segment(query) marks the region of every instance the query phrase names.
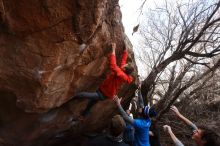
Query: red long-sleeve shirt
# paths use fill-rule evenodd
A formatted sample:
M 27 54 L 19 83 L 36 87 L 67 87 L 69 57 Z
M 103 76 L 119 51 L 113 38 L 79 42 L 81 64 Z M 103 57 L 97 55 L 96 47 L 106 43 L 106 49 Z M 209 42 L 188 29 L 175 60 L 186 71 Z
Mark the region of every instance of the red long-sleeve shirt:
M 99 88 L 103 95 L 111 99 L 113 99 L 114 95 L 116 95 L 117 91 L 123 83 L 127 82 L 129 85 L 132 82 L 133 78 L 129 75 L 126 74 L 122 69 L 122 68 L 126 63 L 127 58 L 128 54 L 126 50 L 125 50 L 123 54 L 121 62 L 120 67 L 116 65 L 116 58 L 114 54 L 111 54 L 110 57 L 110 66 L 111 72 L 107 77 L 101 84 L 99 87 Z

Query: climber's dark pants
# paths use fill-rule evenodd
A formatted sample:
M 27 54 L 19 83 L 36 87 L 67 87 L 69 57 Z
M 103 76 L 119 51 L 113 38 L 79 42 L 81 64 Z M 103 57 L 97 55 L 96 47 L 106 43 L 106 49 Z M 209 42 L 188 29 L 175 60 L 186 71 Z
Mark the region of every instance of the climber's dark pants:
M 106 97 L 98 90 L 95 92 L 81 92 L 75 95 L 74 98 L 77 99 L 88 99 L 90 100 L 87 105 L 87 106 L 84 111 L 83 111 L 81 115 L 83 116 L 87 116 L 89 113 L 92 107 L 100 100 L 104 100 L 108 97 Z

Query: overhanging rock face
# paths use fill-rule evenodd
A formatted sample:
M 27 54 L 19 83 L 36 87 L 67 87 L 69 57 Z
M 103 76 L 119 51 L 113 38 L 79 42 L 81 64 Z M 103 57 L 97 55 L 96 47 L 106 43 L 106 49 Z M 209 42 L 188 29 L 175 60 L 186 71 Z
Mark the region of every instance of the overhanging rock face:
M 106 0 L 6 0 L 0 0 L 0 80 L 0 92 L 2 99 L 0 98 L 2 106 L 0 113 L 0 122 L 2 129 L 0 133 L 0 144 L 3 143 L 17 145 L 37 145 L 36 140 L 40 144 L 44 144 L 47 139 L 63 130 L 70 128 L 72 116 L 78 114 L 85 106 L 86 102 L 71 100 L 74 94 L 81 91 L 95 91 L 104 78 L 108 70 L 108 55 L 111 50 L 109 44 L 113 41 L 117 43 L 117 48 L 116 52 L 119 60 L 125 46 L 126 38 L 121 21 L 121 13 L 117 0 L 108 1 Z M 99 102 L 92 111 L 97 115 L 88 117 L 89 123 L 84 125 L 83 133 L 86 129 L 90 131 L 101 129 L 105 126 L 105 121 L 112 115 L 115 110 L 114 104 L 110 101 Z M 126 86 L 120 91 L 120 95 L 128 97 L 132 95 L 134 89 L 132 85 Z M 133 54 L 131 50 L 129 61 L 134 62 Z

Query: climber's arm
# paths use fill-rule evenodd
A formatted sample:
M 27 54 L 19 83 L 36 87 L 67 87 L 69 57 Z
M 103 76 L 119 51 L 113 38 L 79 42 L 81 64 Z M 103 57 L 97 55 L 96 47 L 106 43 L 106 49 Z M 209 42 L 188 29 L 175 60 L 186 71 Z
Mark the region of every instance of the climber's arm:
M 170 136 L 175 145 L 176 146 L 184 146 L 182 142 L 178 139 L 172 131 L 170 126 L 168 125 L 164 125 L 163 127 L 165 132 L 167 132 Z
M 127 50 L 124 50 L 122 57 L 121 64 L 120 63 L 120 68 L 121 68 L 125 65 L 127 60 L 128 54 Z
M 118 73 L 116 72 L 120 71 L 120 68 L 117 66 L 115 53 L 116 45 L 117 44 L 113 43 L 111 44 L 112 48 L 112 54 L 111 52 L 109 60 L 110 64 L 110 68 L 112 71 Z
M 178 107 L 173 106 L 170 108 L 176 116 L 186 124 L 192 128 L 193 130 L 197 130 L 198 129 L 196 125 L 191 121 L 187 118 L 181 114 L 177 108 Z

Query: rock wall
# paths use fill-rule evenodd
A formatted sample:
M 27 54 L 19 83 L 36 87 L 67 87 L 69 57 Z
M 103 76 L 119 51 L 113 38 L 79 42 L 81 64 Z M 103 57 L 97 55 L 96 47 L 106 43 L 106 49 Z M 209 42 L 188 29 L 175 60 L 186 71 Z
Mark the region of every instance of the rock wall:
M 50 145 L 50 139 L 71 128 L 71 138 L 76 137 L 80 133 L 99 131 L 105 127 L 109 118 L 113 115 L 116 110 L 114 104 L 108 100 L 100 102 L 93 108 L 92 113 L 79 127 L 73 126 L 72 119 L 80 113 L 86 105 L 87 100 L 78 101 L 73 99 L 74 94 L 81 91 L 95 91 L 106 75 L 108 71 L 108 55 L 111 50 L 110 43 L 113 41 L 117 43 L 117 48 L 116 52 L 118 61 L 127 43 L 127 39 L 124 33 L 123 26 L 121 22 L 121 14 L 119 5 L 117 0 L 48 0 L 0 0 L 0 86 L 0 144 L 20 146 L 45 145 Z M 126 97 L 131 97 L 135 87 L 134 84 L 129 86 L 125 86 L 120 90 L 119 95 Z M 128 60 L 135 63 L 132 51 L 130 49 L 130 57 Z M 130 99 L 126 98 L 125 102 Z

